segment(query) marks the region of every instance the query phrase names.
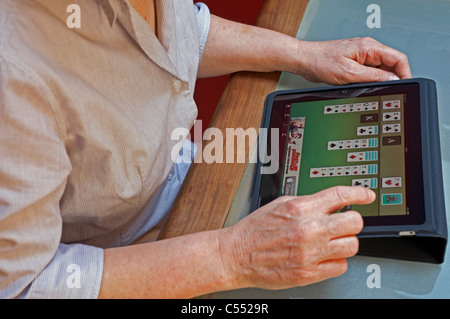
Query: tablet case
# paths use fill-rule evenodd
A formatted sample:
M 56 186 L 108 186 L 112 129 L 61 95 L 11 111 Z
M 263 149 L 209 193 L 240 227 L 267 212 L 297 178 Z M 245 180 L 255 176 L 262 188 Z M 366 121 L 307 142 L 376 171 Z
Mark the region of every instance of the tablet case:
M 436 84 L 433 80 L 421 78 L 402 80 L 392 82 L 384 82 L 357 84 L 342 86 L 324 87 L 312 89 L 286 90 L 270 93 L 266 99 L 262 122 L 262 127 L 267 128 L 269 127 L 273 101 L 278 94 L 293 94 L 335 89 L 366 88 L 372 86 L 415 83 L 419 84 L 420 92 L 420 105 L 423 175 L 425 211 L 425 220 L 423 224 L 417 225 L 371 226 L 365 226 L 359 235 L 359 255 L 433 263 L 441 264 L 444 260 L 448 237 L 442 175 Z M 261 168 L 262 164 L 259 160 L 256 165 L 251 196 L 251 212 L 259 207 L 260 200 L 259 195 L 261 184 Z

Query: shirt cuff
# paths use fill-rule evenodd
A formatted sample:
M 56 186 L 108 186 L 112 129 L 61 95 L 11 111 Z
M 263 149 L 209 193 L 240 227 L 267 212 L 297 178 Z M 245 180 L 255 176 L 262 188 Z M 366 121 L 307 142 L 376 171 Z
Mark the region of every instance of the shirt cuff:
M 195 3 L 194 8 L 197 21 L 199 38 L 200 50 L 200 60 L 201 60 L 204 50 L 209 32 L 210 29 L 211 17 L 209 9 L 206 4 L 199 2 L 200 3 Z
M 91 246 L 79 244 L 72 244 L 70 245 L 60 244 L 54 258 L 32 283 L 22 295 L 21 298 L 40 299 L 93 299 L 97 298 L 99 294 L 103 270 L 103 249 Z

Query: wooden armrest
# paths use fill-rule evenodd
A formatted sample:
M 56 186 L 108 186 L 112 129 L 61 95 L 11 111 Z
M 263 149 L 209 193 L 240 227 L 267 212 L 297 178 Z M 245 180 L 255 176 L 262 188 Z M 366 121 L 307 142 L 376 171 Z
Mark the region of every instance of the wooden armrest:
M 186 177 L 185 181 L 161 231 L 158 238 L 159 240 L 197 232 L 222 228 L 226 220 L 232 203 L 247 164 L 243 163 L 219 163 L 209 164 L 203 161 L 199 163 L 193 163 Z M 274 91 L 280 78 L 281 72 L 265 73 L 242 72 L 232 75 L 220 100 L 209 126 L 217 128 L 225 135 L 226 128 L 260 128 L 265 98 L 270 92 Z M 292 36 L 296 36 L 309 1 L 305 0 L 266 0 L 256 22 L 258 26 L 278 31 Z M 248 145 L 246 153 L 247 162 L 250 152 L 255 145 Z

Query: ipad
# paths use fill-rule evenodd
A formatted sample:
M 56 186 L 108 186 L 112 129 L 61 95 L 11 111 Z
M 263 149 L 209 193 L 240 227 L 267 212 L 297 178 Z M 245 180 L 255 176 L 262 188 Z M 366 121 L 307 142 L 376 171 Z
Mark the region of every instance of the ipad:
M 265 175 L 262 169 L 267 161 L 260 158 L 256 170 L 252 202 L 252 211 L 282 195 L 308 195 L 336 185 L 359 186 L 372 189 L 376 194 L 376 199 L 372 204 L 343 207 L 341 211 L 356 210 L 363 216 L 365 226 L 421 225 L 425 223 L 427 214 L 433 214 L 433 201 L 442 203 L 443 199 L 436 98 L 434 82 L 425 78 L 399 81 L 371 83 L 301 90 L 278 91 L 267 96 L 262 127 L 268 129 L 269 134 L 267 140 L 261 140 L 267 153 L 278 149 L 278 171 Z M 275 141 L 271 138 L 275 129 L 278 137 Z

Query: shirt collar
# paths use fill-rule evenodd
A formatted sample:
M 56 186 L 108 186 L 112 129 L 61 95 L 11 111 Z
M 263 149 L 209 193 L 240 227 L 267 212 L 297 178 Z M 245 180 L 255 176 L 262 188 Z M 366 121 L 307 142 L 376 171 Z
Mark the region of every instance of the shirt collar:
M 172 30 L 175 18 L 173 10 L 173 1 L 164 0 L 164 6 L 162 6 L 160 1 L 156 1 L 157 7 L 158 20 L 166 20 L 164 31 L 158 27 L 161 41 L 157 38 L 147 23 L 134 9 L 127 0 L 97 0 L 100 4 L 112 27 L 116 23 L 120 23 L 149 58 L 170 73 L 177 77 L 176 67 L 172 61 L 172 53 L 170 48 L 177 44 L 173 42 L 172 34 Z

